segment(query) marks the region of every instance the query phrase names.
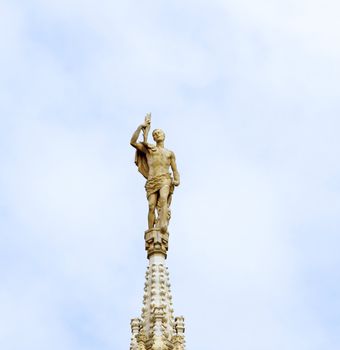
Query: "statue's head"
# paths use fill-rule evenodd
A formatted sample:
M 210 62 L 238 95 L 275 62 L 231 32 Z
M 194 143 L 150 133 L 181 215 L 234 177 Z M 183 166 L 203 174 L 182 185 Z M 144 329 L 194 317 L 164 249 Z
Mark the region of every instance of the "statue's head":
M 165 133 L 160 129 L 155 129 L 152 133 L 153 138 L 155 142 L 157 142 L 164 141 L 165 137 Z

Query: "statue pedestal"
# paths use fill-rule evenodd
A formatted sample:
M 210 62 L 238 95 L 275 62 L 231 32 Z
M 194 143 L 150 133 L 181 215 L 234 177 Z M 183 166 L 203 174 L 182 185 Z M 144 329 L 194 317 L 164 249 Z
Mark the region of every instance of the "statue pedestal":
M 168 248 L 169 233 L 168 232 L 162 233 L 160 229 L 158 228 L 153 228 L 146 231 L 145 232 L 145 248 L 147 252 L 147 257 L 149 260 L 152 256 L 156 255 L 163 256 L 166 260 Z
M 130 350 L 185 350 L 184 321 L 184 317 L 174 317 L 174 312 L 172 300 L 169 272 L 165 261 L 167 256 L 169 235 L 168 231 L 163 234 L 159 228 L 153 228 L 145 232 L 145 247 L 150 265 L 147 267 L 144 291 L 142 313 L 139 319 L 132 319 L 131 326 L 132 335 L 131 340 Z

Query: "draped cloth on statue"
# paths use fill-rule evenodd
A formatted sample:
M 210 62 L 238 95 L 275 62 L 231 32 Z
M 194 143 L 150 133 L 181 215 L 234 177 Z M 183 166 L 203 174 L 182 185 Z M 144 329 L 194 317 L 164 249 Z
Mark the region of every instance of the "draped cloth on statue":
M 147 198 L 152 194 L 157 192 L 162 188 L 166 186 L 168 186 L 170 190 L 168 195 L 172 195 L 173 191 L 174 191 L 174 187 L 172 184 L 172 179 L 170 174 L 169 173 L 165 173 L 165 174 L 158 175 L 152 178 L 147 180 L 145 187 L 147 194 Z
M 143 152 L 142 152 L 137 149 L 135 155 L 135 163 L 138 168 L 138 171 L 147 179 L 148 179 L 149 171 L 149 167 L 147 161 L 146 154 Z M 149 148 L 148 145 L 143 143 L 146 148 Z

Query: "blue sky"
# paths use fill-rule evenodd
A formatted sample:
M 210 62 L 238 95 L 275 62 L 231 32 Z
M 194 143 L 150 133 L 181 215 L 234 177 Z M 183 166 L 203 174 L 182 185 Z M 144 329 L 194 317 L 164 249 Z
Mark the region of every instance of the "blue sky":
M 340 121 L 340 25 L 338 19 L 340 6 L 336 0 L 255 1 L 244 0 L 176 1 L 106 1 L 50 0 L 13 1 L 0 0 L 0 46 L 0 122 L 0 348 L 6 350 L 92 350 L 127 349 L 130 338 L 129 319 L 140 315 L 146 262 L 143 239 L 147 207 L 142 176 L 137 172 L 129 139 L 148 111 L 153 113 L 153 127 L 162 127 L 167 134 L 166 147 L 175 151 L 182 182 L 174 194 L 169 259 L 175 313 L 186 317 L 187 348 L 196 350 L 217 349 L 252 350 L 338 350 L 340 346 L 340 236 L 340 143 L 339 139 Z

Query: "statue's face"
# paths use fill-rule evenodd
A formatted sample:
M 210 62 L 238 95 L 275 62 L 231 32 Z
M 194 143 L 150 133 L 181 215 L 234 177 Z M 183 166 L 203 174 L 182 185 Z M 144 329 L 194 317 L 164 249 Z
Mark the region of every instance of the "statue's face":
M 153 138 L 155 142 L 164 141 L 165 137 L 165 136 L 164 132 L 160 129 L 155 129 L 152 134 L 153 136 Z

